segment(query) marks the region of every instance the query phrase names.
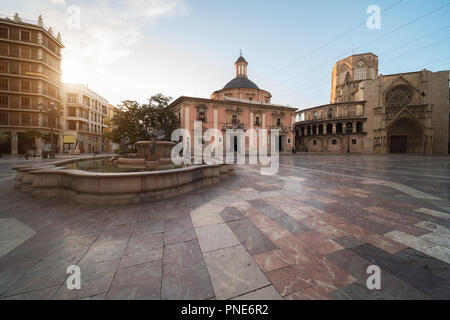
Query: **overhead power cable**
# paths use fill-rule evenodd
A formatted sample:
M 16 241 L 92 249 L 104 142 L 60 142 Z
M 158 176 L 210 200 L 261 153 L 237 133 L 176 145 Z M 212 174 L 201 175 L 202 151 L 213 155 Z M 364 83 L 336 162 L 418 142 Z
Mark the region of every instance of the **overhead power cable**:
M 329 41 L 325 44 L 296 59 L 285 65 L 273 72 L 263 78 L 262 80 L 264 80 L 279 72 L 284 70 L 292 65 L 297 63 L 302 60 L 327 47 L 334 43 L 338 40 L 342 38 L 366 24 L 366 20 L 364 20 L 364 21 L 355 26 L 334 38 Z M 395 3 L 389 7 L 380 12 L 384 13 L 388 11 L 403 2 L 405 0 L 400 0 Z

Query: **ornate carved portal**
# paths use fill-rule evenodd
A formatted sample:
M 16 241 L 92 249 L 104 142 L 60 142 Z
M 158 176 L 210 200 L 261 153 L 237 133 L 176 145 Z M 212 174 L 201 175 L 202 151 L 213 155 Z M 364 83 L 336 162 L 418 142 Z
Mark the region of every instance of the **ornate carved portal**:
M 409 153 L 420 154 L 427 153 L 427 141 L 424 130 L 420 123 L 414 120 L 404 117 L 397 120 L 391 124 L 387 131 L 389 153 Z

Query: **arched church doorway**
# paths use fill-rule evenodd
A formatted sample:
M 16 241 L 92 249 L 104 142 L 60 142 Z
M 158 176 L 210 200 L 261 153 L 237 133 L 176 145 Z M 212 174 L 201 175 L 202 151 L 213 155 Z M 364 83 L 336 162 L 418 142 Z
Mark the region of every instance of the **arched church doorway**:
M 405 135 L 394 135 L 390 137 L 390 153 L 407 153 L 407 145 L 408 137 Z
M 392 153 L 425 153 L 424 138 L 424 131 L 421 125 L 417 122 L 411 119 L 405 118 L 401 118 L 392 123 L 388 130 L 389 152 Z

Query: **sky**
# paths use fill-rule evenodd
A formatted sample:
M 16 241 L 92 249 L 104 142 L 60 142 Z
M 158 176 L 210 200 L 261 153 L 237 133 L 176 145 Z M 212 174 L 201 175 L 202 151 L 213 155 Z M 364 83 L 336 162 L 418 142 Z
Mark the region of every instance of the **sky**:
M 234 64 L 241 50 L 248 63 L 248 75 L 259 87 L 272 93 L 272 103 L 287 105 L 301 109 L 330 103 L 331 71 L 334 63 L 352 54 L 371 52 L 379 56 L 379 73 L 386 74 L 418 71 L 424 69 L 435 71 L 450 70 L 450 0 L 319 0 L 315 1 L 293 0 L 226 0 L 110 0 L 0 0 L 0 14 L 12 16 L 16 11 L 23 19 L 36 20 L 41 13 L 46 26 L 51 26 L 55 33 L 61 32 L 63 45 L 62 81 L 84 84 L 116 105 L 125 100 L 144 102 L 152 95 L 159 93 L 176 98 L 182 95 L 209 98 L 212 92 L 221 88 L 235 76 Z M 369 6 L 377 6 L 381 10 L 379 28 L 368 28 L 366 20 L 372 21 L 373 12 L 368 10 Z

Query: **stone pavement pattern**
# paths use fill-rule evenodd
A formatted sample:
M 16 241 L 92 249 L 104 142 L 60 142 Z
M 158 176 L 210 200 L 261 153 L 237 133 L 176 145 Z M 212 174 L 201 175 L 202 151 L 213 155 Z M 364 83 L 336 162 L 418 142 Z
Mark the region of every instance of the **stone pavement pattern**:
M 242 166 L 237 168 L 236 175 L 220 184 L 169 200 L 132 206 L 99 207 L 73 204 L 62 199 L 36 199 L 13 189 L 13 173 L 8 169 L 15 163 L 0 160 L 0 298 L 5 299 L 450 299 L 450 157 L 394 156 L 347 156 L 297 155 L 282 156 L 279 174 L 275 176 L 261 176 L 257 167 Z M 68 290 L 65 284 L 67 266 L 76 264 L 81 267 L 81 290 Z M 367 290 L 367 267 L 373 263 L 381 268 L 381 290 Z

